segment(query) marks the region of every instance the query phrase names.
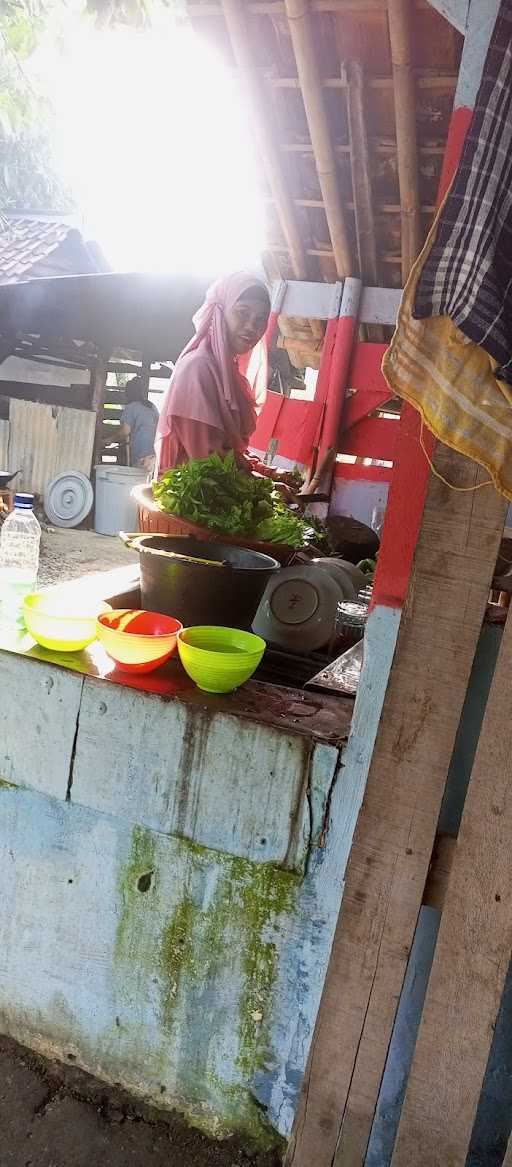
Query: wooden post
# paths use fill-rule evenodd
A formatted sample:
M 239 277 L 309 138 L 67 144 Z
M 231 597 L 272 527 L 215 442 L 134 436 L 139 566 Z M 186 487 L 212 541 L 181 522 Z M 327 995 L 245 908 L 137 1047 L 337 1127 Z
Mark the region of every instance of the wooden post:
M 465 804 L 411 1071 L 409 1078 L 391 1167 L 464 1167 L 510 959 L 512 944 L 512 867 L 509 860 L 512 843 L 512 801 L 510 797 L 512 773 L 512 617 L 507 620 L 487 704 Z
M 96 414 L 96 427 L 93 456 L 93 465 L 97 463 L 101 458 L 103 435 L 102 427 L 103 421 L 103 410 L 107 373 L 108 361 L 103 356 L 99 355 L 95 365 L 91 370 L 91 408 Z
M 404 612 L 362 804 L 347 869 L 343 901 L 286 1167 L 362 1167 L 364 1160 L 406 968 L 426 882 L 445 783 L 503 527 L 507 502 L 490 487 L 473 493 L 453 492 L 431 475 L 423 523 L 417 545 L 409 596 Z M 448 465 L 460 486 L 477 485 L 485 476 L 475 464 L 442 446 L 436 452 L 437 469 L 444 474 Z
M 418 156 L 416 122 L 416 91 L 412 64 L 411 29 L 412 0 L 388 0 L 388 15 L 394 87 L 397 151 L 402 223 L 402 273 L 404 285 L 407 280 L 412 266 L 421 248 L 422 237 L 420 205 L 418 182 Z
M 347 231 L 339 187 L 336 156 L 332 144 L 316 56 L 314 31 L 306 0 L 285 0 L 290 31 L 318 175 L 338 276 L 342 277 L 357 274 Z

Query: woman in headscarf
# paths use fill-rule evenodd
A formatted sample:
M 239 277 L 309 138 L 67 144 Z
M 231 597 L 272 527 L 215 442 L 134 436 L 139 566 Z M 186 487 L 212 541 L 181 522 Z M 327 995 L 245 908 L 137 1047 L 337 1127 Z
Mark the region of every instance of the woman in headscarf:
M 254 390 L 239 366 L 240 359 L 251 353 L 264 337 L 270 312 L 270 300 L 266 285 L 246 273 L 236 273 L 218 281 L 209 289 L 205 302 L 194 318 L 195 334 L 178 359 L 164 400 L 156 435 L 155 448 L 156 459 L 155 478 L 160 478 L 166 471 L 192 459 L 208 457 L 213 451 L 222 455 L 233 448 L 241 469 L 268 475 L 277 481 L 286 482 L 286 474 L 271 470 L 247 453 L 247 443 L 256 426 L 258 392 L 261 388 L 261 369 L 257 377 Z M 266 391 L 266 370 L 262 393 Z

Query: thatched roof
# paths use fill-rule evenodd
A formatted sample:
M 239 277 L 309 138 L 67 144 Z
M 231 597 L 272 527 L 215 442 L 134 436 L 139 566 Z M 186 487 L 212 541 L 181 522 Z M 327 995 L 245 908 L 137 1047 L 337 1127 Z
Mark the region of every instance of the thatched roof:
M 423 0 L 309 0 L 248 0 L 189 0 L 188 9 L 197 33 L 212 40 L 230 65 L 238 69 L 248 89 L 265 177 L 267 212 L 265 266 L 269 276 L 333 281 L 338 276 L 361 275 L 366 284 L 400 288 L 432 221 L 460 60 L 462 37 Z

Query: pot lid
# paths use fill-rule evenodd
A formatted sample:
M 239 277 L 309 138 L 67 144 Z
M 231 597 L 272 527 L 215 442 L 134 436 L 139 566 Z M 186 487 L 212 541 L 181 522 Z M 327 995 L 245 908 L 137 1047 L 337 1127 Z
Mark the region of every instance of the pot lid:
M 49 521 L 57 527 L 70 528 L 78 526 L 87 516 L 92 508 L 93 500 L 93 488 L 88 478 L 83 473 L 76 471 L 61 472 L 48 485 L 44 494 L 44 511 Z

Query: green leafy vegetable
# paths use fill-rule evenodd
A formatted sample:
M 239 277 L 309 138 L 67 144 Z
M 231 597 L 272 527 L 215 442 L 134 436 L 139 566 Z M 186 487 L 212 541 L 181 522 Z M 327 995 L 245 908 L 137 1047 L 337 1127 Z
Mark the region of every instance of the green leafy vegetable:
M 239 470 L 234 453 L 230 451 L 224 459 L 215 453 L 206 459 L 192 460 L 168 472 L 153 487 L 154 497 L 164 511 L 225 534 L 250 536 L 253 540 L 286 544 L 293 547 L 305 546 L 312 534 L 309 523 L 299 518 L 288 508 L 275 488 L 271 479 L 252 476 Z
M 376 568 L 376 559 L 367 558 L 360 561 L 357 566 L 365 575 L 374 575 Z

